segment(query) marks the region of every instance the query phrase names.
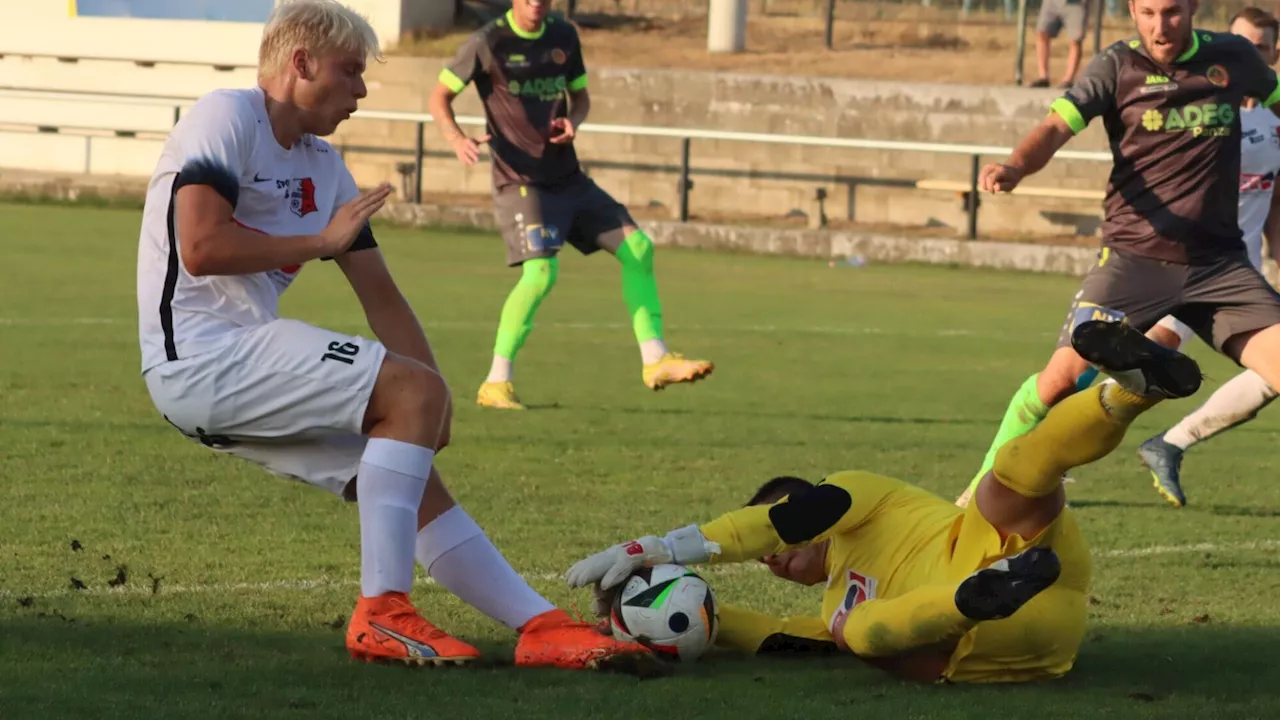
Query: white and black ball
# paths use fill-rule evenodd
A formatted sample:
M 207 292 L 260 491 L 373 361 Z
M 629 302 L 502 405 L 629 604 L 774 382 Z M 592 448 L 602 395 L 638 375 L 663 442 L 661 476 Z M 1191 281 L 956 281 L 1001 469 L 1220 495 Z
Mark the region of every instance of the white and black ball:
M 700 576 L 682 565 L 665 564 L 639 570 L 625 581 L 613 600 L 609 623 L 616 639 L 643 643 L 656 654 L 667 658 L 688 661 L 697 659 L 713 645 L 719 627 L 718 608 L 711 586 Z

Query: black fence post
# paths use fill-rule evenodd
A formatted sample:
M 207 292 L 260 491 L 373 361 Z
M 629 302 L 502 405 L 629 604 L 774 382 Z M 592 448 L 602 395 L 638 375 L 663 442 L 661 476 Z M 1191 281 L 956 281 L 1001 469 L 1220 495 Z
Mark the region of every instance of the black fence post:
M 826 7 L 825 30 L 825 47 L 829 50 L 833 49 L 833 41 L 835 18 L 836 0 L 827 0 Z
M 1019 0 L 1016 24 L 1017 33 L 1016 40 L 1015 67 L 1015 84 L 1021 86 L 1024 78 L 1023 67 L 1026 44 L 1026 29 L 1028 10 L 1028 0 Z
M 680 202 L 679 212 L 680 222 L 684 223 L 688 221 L 689 215 L 689 193 L 692 188 L 692 182 L 690 178 L 691 146 L 691 138 L 682 138 L 681 172 L 679 184 Z
M 1105 13 L 1105 0 L 1094 0 L 1096 16 L 1093 37 L 1093 55 L 1100 54 L 1102 42 L 1103 25 L 1103 21 Z
M 421 204 L 422 200 L 423 172 L 424 163 L 425 125 L 425 121 L 418 121 L 416 124 L 416 145 L 414 163 L 414 177 L 413 200 L 414 204 Z
M 968 213 L 968 224 L 967 233 L 970 240 L 977 239 L 979 196 L 980 156 L 974 153 L 971 157 L 971 164 L 970 185 L 966 200 L 966 209 Z

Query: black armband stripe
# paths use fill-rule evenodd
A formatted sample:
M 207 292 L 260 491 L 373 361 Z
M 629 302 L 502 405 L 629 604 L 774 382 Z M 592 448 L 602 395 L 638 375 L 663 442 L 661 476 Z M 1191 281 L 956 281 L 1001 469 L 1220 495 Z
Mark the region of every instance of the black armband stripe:
M 203 158 L 188 161 L 174 178 L 171 189 L 166 218 L 168 250 L 166 273 L 160 301 L 159 311 L 167 361 L 178 361 L 172 306 L 180 271 L 179 242 L 177 237 L 176 212 L 177 193 L 183 187 L 191 185 L 205 185 L 211 187 L 234 208 L 238 202 L 239 180 L 222 162 L 209 158 Z
M 209 158 L 201 158 L 187 162 L 178 174 L 174 186 L 174 192 L 188 185 L 205 185 L 211 187 L 231 205 L 234 209 L 237 205 L 240 186 L 238 179 L 223 162 Z
M 353 242 L 345 252 L 352 252 L 377 248 L 378 244 L 374 236 L 370 225 L 366 223 Z M 321 261 L 330 261 L 334 259 L 333 257 L 323 257 Z
M 176 195 L 179 185 L 175 176 L 171 189 L 166 218 L 168 252 L 166 262 L 166 273 L 158 310 L 163 334 L 166 359 L 171 362 L 179 359 L 176 348 L 172 307 L 172 301 L 176 291 L 180 264 L 178 242 L 176 236 L 176 221 L 175 217 Z
M 367 222 L 348 249 L 348 252 L 362 250 L 372 249 L 379 246 L 375 238 L 370 225 Z
M 802 544 L 811 541 L 837 524 L 852 506 L 852 498 L 844 488 L 834 485 L 819 484 L 811 489 L 791 495 L 788 501 L 773 505 L 769 511 L 769 519 L 780 539 L 789 545 Z

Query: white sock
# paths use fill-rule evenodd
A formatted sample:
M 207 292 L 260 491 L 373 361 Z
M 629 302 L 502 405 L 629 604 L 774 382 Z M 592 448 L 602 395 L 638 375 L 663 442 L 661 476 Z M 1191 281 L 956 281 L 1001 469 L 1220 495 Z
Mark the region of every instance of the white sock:
M 518 629 L 536 616 L 555 608 L 531 587 L 508 563 L 475 522 L 460 506 L 455 506 L 432 521 L 418 533 L 416 555 L 419 562 L 440 585 L 490 618 L 513 629 Z
M 660 361 L 667 352 L 667 349 L 663 341 L 655 338 L 644 341 L 640 343 L 640 348 L 643 364 L 651 364 Z
M 434 451 L 420 446 L 383 438 L 371 438 L 366 445 L 359 468 L 357 486 L 361 541 L 361 592 L 364 597 L 374 597 L 390 592 L 409 592 L 412 586 L 414 571 L 414 549 L 418 511 L 434 457 Z
M 490 372 L 487 378 L 486 382 L 509 382 L 513 380 L 513 365 L 512 360 L 495 355 L 494 356 Z
M 1253 419 L 1259 411 L 1277 397 L 1277 393 L 1256 373 L 1250 370 L 1240 373 L 1216 390 L 1205 403 L 1165 433 L 1163 440 L 1184 450 L 1225 430 Z

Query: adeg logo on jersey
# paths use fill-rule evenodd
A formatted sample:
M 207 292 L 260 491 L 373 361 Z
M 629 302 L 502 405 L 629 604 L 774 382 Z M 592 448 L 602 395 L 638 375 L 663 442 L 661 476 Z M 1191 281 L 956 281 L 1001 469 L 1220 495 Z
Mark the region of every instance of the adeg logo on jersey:
M 290 210 L 297 216 L 301 217 L 318 210 L 315 199 L 315 186 L 312 179 L 308 178 L 295 178 L 291 180 L 283 181 Z

